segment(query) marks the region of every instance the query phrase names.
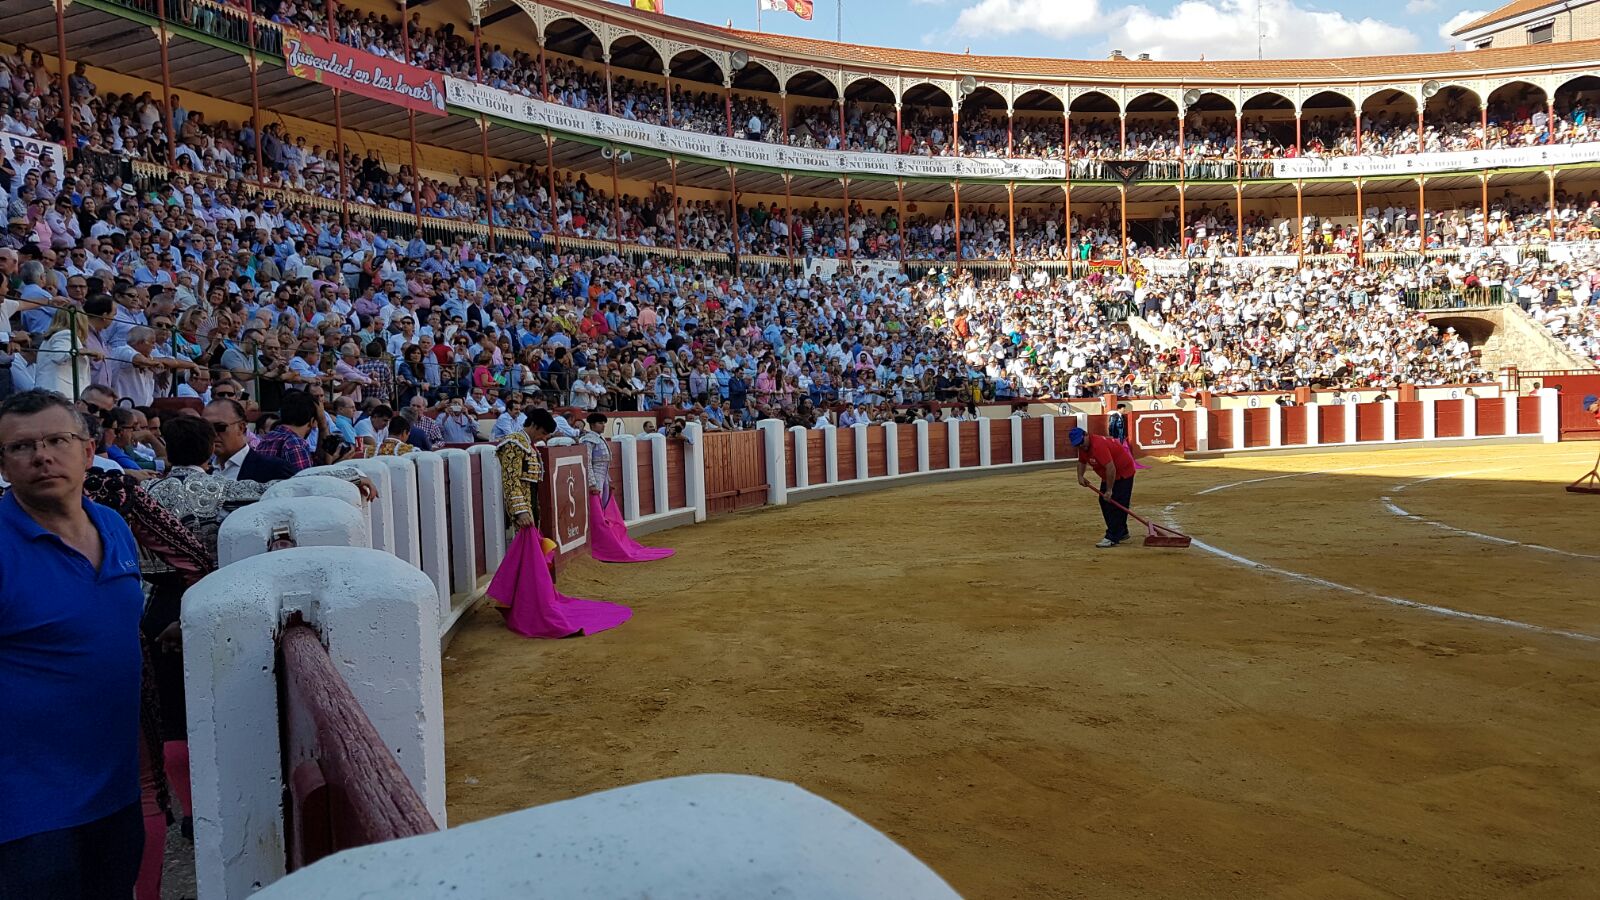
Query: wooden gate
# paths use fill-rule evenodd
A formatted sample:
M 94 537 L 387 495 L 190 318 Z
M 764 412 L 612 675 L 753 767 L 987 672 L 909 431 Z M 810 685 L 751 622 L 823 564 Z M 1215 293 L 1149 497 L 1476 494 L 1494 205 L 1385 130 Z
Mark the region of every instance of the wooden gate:
M 762 433 L 758 431 L 714 432 L 703 435 L 707 506 L 709 515 L 717 515 L 765 505 L 767 495 L 766 460 Z

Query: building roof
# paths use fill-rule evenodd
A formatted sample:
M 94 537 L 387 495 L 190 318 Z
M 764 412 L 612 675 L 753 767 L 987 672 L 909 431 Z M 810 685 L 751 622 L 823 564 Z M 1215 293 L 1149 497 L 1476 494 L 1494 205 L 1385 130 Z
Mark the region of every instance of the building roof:
M 877 47 L 721 27 L 668 15 L 654 14 L 599 0 L 551 0 L 546 6 L 601 17 L 629 28 L 666 34 L 714 48 L 747 47 L 757 56 L 770 55 L 792 62 L 805 62 L 822 71 L 837 67 L 895 72 L 906 70 L 927 72 L 933 77 L 948 78 L 967 73 L 1005 78 L 1076 79 L 1118 82 L 1183 82 L 1204 86 L 1209 82 L 1269 81 L 1308 84 L 1320 82 L 1404 78 L 1479 77 L 1486 72 L 1571 67 L 1600 64 L 1600 39 L 1525 46 L 1428 53 L 1335 58 L 1249 60 L 1142 61 L 1138 60 L 1082 60 L 1042 57 L 992 56 Z M 1550 0 L 1517 0 L 1489 16 L 1514 15 L 1527 4 L 1542 5 Z
M 1554 7 L 1562 5 L 1561 0 L 1512 0 L 1512 1 L 1466 24 L 1452 32 L 1453 37 L 1517 17 L 1535 12 L 1546 7 Z

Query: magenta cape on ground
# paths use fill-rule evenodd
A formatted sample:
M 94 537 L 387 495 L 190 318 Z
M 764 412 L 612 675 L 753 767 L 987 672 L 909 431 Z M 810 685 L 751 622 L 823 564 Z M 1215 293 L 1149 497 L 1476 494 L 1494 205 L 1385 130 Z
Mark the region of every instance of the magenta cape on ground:
M 541 549 L 539 532 L 528 527 L 517 534 L 489 585 L 487 593 L 490 598 L 508 606 L 505 616 L 508 629 L 523 636 L 539 638 L 562 638 L 577 635 L 589 635 L 618 626 L 631 618 L 632 610 L 627 606 L 566 596 L 556 591 L 549 567 L 550 559 Z
M 601 562 L 622 563 L 648 562 L 669 557 L 676 553 L 673 549 L 648 547 L 639 544 L 629 536 L 613 496 L 607 496 L 603 503 L 600 495 L 589 494 L 589 543 L 592 558 Z

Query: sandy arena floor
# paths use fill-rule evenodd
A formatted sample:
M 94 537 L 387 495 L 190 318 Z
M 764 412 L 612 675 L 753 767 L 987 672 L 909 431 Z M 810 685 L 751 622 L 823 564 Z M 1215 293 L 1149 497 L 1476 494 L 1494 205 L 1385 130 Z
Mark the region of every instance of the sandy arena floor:
M 1138 476 L 1135 507 L 1166 515 L 1215 550 L 1093 549 L 1100 527 L 1093 501 L 1065 469 L 892 490 L 734 516 L 646 540 L 680 548 L 675 559 L 637 567 L 578 563 L 562 579 L 567 592 L 633 603 L 636 618 L 616 632 L 560 643 L 520 640 L 480 609 L 452 646 L 444 669 L 451 824 L 654 778 L 701 772 L 743 772 L 789 780 L 840 804 L 897 839 L 968 897 L 1571 897 L 1600 895 L 1600 499 L 1560 490 L 1590 466 L 1599 447 L 1591 443 L 1318 454 L 1162 464 Z

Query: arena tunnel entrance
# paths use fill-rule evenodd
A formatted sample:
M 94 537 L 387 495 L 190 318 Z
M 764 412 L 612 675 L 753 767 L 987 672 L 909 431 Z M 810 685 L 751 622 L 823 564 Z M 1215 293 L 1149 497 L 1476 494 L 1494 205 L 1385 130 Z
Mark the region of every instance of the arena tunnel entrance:
M 1448 328 L 1452 328 L 1475 350 L 1481 350 L 1498 332 L 1498 324 L 1486 317 L 1472 314 L 1452 314 L 1441 316 L 1430 316 L 1430 324 L 1442 333 Z

